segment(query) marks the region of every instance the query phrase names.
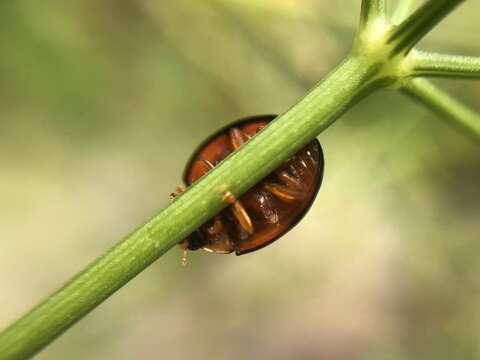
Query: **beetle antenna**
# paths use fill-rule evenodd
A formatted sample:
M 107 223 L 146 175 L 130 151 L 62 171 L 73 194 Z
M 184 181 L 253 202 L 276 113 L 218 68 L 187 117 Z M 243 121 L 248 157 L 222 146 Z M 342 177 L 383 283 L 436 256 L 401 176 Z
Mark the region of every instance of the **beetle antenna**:
M 186 249 L 184 249 L 183 254 L 181 261 L 182 266 L 187 266 L 187 256 L 188 250 Z

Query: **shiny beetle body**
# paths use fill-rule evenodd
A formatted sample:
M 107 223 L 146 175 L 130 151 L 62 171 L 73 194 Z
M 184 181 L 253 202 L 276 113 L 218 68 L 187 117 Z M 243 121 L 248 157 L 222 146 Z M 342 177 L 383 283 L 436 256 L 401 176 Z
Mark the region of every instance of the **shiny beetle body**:
M 231 205 L 201 226 L 179 244 L 185 249 L 194 250 L 201 248 L 207 251 L 224 254 L 234 252 L 239 255 L 254 251 L 271 243 L 287 232 L 302 219 L 314 201 L 322 180 L 324 165 L 323 153 L 319 142 L 315 139 L 285 162 L 278 168 L 260 182 L 237 199 L 229 193 L 223 194 L 225 201 Z M 185 184 L 189 186 L 200 178 L 274 119 L 276 115 L 261 115 L 240 120 L 220 130 L 210 137 L 195 151 L 186 167 L 183 178 Z

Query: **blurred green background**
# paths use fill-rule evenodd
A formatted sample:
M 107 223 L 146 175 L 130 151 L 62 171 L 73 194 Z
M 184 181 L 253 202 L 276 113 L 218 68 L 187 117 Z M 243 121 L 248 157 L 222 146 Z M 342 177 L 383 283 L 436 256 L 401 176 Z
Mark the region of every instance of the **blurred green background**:
M 179 183 L 182 169 L 194 147 L 215 129 L 239 117 L 262 113 L 282 113 L 344 57 L 350 49 L 359 12 L 359 1 L 296 0 L 138 1 L 42 1 L 20 0 L 0 2 L 0 328 L 6 326 L 170 201 L 168 196 Z M 240 257 L 191 252 L 187 268 L 180 265 L 181 250 L 173 249 L 40 354 L 37 359 L 266 359 L 480 359 L 480 147 L 447 126 L 429 111 L 395 93 L 383 91 L 363 101 L 320 136 L 326 156 L 326 173 L 318 199 L 304 221 L 280 241 L 258 252 Z M 480 2 L 470 1 L 455 12 L 420 44 L 423 49 L 480 56 L 479 25 Z M 479 111 L 480 82 L 443 80 L 436 82 Z

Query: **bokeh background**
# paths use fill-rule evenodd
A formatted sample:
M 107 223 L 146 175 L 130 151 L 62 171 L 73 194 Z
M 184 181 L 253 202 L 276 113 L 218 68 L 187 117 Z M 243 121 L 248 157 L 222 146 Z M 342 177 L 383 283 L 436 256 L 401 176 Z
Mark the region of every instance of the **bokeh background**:
M 58 287 L 139 224 L 168 203 L 190 153 L 205 136 L 234 119 L 253 114 L 283 112 L 344 57 L 350 49 L 359 12 L 359 0 L 226 0 L 208 1 L 164 0 L 44 1 L 20 0 L 0 2 L 0 327 L 4 327 Z M 446 125 L 434 114 L 398 94 L 384 90 L 361 102 L 320 136 L 326 156 L 326 173 L 318 199 L 302 224 L 273 245 L 244 257 L 191 253 L 187 268 L 180 266 L 181 250 L 173 249 L 42 352 L 37 359 L 330 359 L 480 359 L 480 147 Z M 420 44 L 424 49 L 480 56 L 479 25 L 480 2 L 470 1 L 457 10 Z M 472 81 L 437 80 L 440 85 L 480 112 L 480 83 Z

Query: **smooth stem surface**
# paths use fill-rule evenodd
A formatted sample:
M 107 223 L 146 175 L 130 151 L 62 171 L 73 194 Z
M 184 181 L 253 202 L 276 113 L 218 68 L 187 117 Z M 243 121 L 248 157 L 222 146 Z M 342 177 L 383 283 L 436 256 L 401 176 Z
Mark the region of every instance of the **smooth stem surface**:
M 296 105 L 272 123 L 245 145 L 177 198 L 167 207 L 113 248 L 41 304 L 0 334 L 0 359 L 23 359 L 33 355 L 84 316 L 168 250 L 227 205 L 221 198 L 226 191 L 238 196 L 247 190 L 277 167 L 291 155 L 308 143 L 333 122 L 366 91 L 367 86 L 376 74 L 377 69 L 359 58 L 351 57 L 343 63 Z
M 363 0 L 361 4 L 360 26 L 360 30 L 361 30 L 370 25 L 373 21 L 386 18 L 386 0 Z
M 402 90 L 404 93 L 425 105 L 437 113 L 451 125 L 465 133 L 476 141 L 480 143 L 480 115 L 459 102 L 454 98 L 426 80 L 420 79 L 414 79 L 406 83 Z
M 413 62 L 413 76 L 428 76 L 443 77 L 466 78 L 480 78 L 480 57 L 474 57 L 450 55 L 424 52 L 418 51 L 412 51 L 411 55 Z
M 397 27 L 393 31 L 388 42 L 393 45 L 393 55 L 403 53 L 408 53 L 412 48 L 419 41 L 447 15 L 457 6 L 465 0 L 430 0 L 412 14 L 408 19 L 404 21 Z

